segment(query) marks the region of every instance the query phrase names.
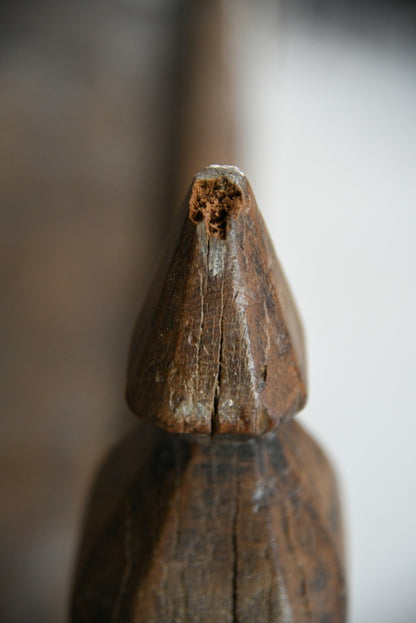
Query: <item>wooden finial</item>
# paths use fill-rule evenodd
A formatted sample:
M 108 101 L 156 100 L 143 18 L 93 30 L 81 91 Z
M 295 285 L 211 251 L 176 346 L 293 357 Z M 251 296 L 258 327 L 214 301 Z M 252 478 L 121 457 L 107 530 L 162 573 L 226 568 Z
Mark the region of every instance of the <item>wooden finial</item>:
M 291 417 L 304 406 L 306 399 L 306 369 L 302 330 L 296 309 L 247 179 L 237 167 L 211 165 L 196 175 L 179 216 L 179 233 L 150 296 L 134 330 L 128 368 L 127 400 L 132 410 L 142 418 L 170 432 L 208 434 L 261 435 Z
M 305 403 L 305 370 L 302 335 L 298 317 L 247 180 L 237 168 L 212 166 L 196 175 L 182 213 L 179 236 L 175 238 L 167 266 L 149 297 L 133 336 L 128 377 L 128 399 L 134 411 L 159 428 L 142 423 L 110 454 L 102 468 L 91 493 L 75 577 L 72 604 L 72 623 L 255 623 L 346 623 L 342 525 L 335 478 L 323 452 L 293 419 L 278 427 Z M 176 433 L 212 433 L 204 435 L 170 434 L 161 428 Z

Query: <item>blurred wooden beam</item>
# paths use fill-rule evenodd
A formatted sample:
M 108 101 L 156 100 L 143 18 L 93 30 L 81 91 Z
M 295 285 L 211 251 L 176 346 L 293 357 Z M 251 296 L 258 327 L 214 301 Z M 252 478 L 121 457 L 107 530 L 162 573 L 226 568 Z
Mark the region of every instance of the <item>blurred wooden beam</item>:
M 238 164 L 236 149 L 236 109 L 233 68 L 231 54 L 229 12 L 225 7 L 225 0 L 199 0 L 184 3 L 182 13 L 180 61 L 181 65 L 177 88 L 177 114 L 175 119 L 173 160 L 174 174 L 174 205 L 179 207 L 190 181 L 197 171 L 211 164 Z

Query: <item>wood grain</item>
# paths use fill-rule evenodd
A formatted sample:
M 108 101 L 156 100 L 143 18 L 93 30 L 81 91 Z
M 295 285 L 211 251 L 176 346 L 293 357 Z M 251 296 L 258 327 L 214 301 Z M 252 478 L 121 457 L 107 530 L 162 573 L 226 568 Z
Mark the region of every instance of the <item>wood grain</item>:
M 134 331 L 129 359 L 127 393 L 130 406 L 147 424 L 141 424 L 111 455 L 101 471 L 91 497 L 75 581 L 72 620 L 76 623 L 159 623 L 343 623 L 345 619 L 345 590 L 342 529 L 336 484 L 330 465 L 316 443 L 291 418 L 306 400 L 306 373 L 302 330 L 297 312 L 246 177 L 235 167 L 211 166 L 195 176 L 178 221 L 178 227 Z
M 345 587 L 343 571 L 342 530 L 335 480 L 327 460 L 316 443 L 292 420 L 276 431 L 250 440 L 232 441 L 220 436 L 197 441 L 187 436 L 173 435 L 142 425 L 120 444 L 107 461 L 98 479 L 86 521 L 84 547 L 76 579 L 73 620 L 79 623 L 100 622 L 171 623 L 175 622 L 226 623 L 289 623 L 337 623 L 345 620 Z
M 306 368 L 302 329 L 296 309 L 247 179 L 236 167 L 209 166 L 196 176 L 178 218 L 178 230 L 134 331 L 129 359 L 127 397 L 131 409 L 142 418 L 171 432 L 180 433 L 259 435 L 277 426 L 304 406 L 306 399 Z

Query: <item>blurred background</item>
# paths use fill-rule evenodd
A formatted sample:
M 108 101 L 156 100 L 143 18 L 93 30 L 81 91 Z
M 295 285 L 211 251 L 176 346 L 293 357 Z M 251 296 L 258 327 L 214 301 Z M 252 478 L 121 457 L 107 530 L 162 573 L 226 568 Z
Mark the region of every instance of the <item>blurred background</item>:
M 416 337 L 415 246 L 416 212 L 416 12 L 410 2 L 293 1 L 205 0 L 139 0 L 3 1 L 0 6 L 0 127 L 1 407 L 0 621 L 7 623 L 66 621 L 71 579 L 85 500 L 97 464 L 115 441 L 136 422 L 124 405 L 124 372 L 130 331 L 169 228 L 172 213 L 196 169 L 213 161 L 239 165 L 249 177 L 301 311 L 309 344 L 310 400 L 301 420 L 329 453 L 339 474 L 345 508 L 351 623 L 411 623 L 416 620 L 416 479 L 414 398 Z

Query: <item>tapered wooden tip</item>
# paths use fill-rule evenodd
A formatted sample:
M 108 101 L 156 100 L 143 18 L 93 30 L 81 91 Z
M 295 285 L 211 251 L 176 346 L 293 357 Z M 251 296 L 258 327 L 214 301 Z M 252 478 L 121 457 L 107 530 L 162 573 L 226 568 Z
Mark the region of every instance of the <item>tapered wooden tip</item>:
M 306 369 L 302 330 L 296 309 L 247 179 L 236 167 L 211 165 L 195 176 L 180 216 L 180 231 L 161 269 L 134 330 L 128 365 L 127 400 L 132 410 L 142 418 L 168 431 L 176 433 L 261 435 L 292 416 L 304 406 L 306 399 Z

